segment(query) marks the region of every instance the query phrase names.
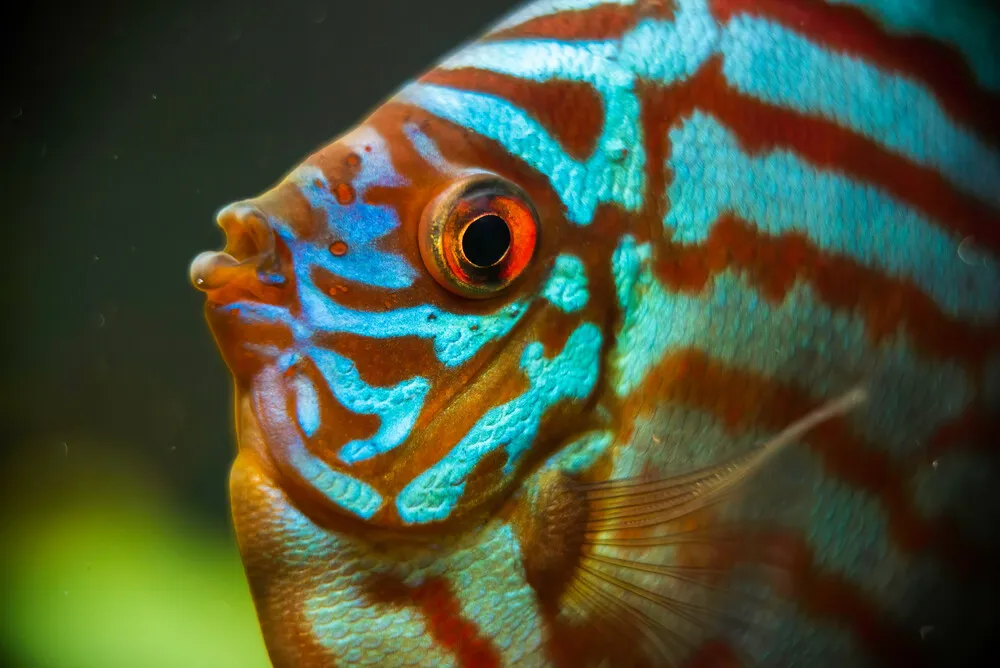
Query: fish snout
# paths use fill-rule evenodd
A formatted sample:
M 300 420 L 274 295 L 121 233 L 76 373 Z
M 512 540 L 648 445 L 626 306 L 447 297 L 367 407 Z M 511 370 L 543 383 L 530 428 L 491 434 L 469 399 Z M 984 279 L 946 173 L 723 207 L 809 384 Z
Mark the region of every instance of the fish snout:
M 238 203 L 227 206 L 218 213 L 216 222 L 225 233 L 226 243 L 223 251 L 206 251 L 198 254 L 191 263 L 189 271 L 190 280 L 197 289 L 208 292 L 236 284 L 252 289 L 254 284 L 277 286 L 283 282 L 276 247 L 275 233 L 266 216 L 257 206 L 246 203 Z

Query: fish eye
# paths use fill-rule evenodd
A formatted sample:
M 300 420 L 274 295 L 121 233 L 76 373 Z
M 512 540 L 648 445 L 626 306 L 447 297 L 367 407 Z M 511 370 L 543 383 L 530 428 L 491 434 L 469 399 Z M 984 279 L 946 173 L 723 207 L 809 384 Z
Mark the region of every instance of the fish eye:
M 477 173 L 459 179 L 451 184 L 428 204 L 420 218 L 419 245 L 423 260 L 431 274 L 445 288 L 459 295 L 471 298 L 484 298 L 498 293 L 515 281 L 525 270 L 533 257 L 538 235 L 537 215 L 526 194 L 514 184 L 494 174 Z

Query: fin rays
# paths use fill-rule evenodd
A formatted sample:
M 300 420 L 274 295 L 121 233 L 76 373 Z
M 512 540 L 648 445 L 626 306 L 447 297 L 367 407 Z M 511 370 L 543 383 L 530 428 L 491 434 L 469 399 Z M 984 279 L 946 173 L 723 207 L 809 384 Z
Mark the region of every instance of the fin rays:
M 728 500 L 787 447 L 819 424 L 850 411 L 867 399 L 864 391 L 856 388 L 810 412 L 750 453 L 721 464 L 664 480 L 628 479 L 586 483 L 567 482 L 566 492 L 552 491 L 552 499 L 563 493 L 585 507 L 574 534 L 579 557 L 560 598 L 564 613 L 590 620 L 610 646 L 637 653 L 639 665 L 679 665 L 703 643 L 724 634 L 766 631 L 775 597 L 759 589 L 742 587 L 744 576 L 763 573 L 765 585 L 780 581 L 772 577 L 792 564 L 783 550 L 780 534 L 764 522 L 722 520 L 715 507 Z

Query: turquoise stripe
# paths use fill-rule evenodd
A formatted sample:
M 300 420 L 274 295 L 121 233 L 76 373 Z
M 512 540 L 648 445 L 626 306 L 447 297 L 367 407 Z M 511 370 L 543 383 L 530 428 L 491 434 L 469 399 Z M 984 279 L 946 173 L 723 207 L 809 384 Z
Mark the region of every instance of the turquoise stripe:
M 739 15 L 729 23 L 720 45 L 724 58 L 724 75 L 740 91 L 762 100 L 807 114 L 821 116 L 867 137 L 889 150 L 940 172 L 956 187 L 996 206 L 1000 206 L 1000 155 L 950 118 L 927 88 L 909 79 L 883 71 L 856 58 L 829 52 L 775 23 Z
M 995 92 L 1000 92 L 1000 57 L 997 50 L 997 40 L 1000 36 L 1000 12 L 991 0 L 826 0 L 829 4 L 848 5 L 860 7 L 894 33 L 926 36 L 945 43 L 962 54 L 982 86 Z
M 529 389 L 522 395 L 485 413 L 471 430 L 439 461 L 409 483 L 398 495 L 396 504 L 400 517 L 408 524 L 429 523 L 447 518 L 454 510 L 463 494 L 468 477 L 485 456 L 503 447 L 509 457 L 503 470 L 505 476 L 510 477 L 519 459 L 533 444 L 545 412 L 556 403 L 568 399 L 580 400 L 588 396 L 597 382 L 602 335 L 596 325 L 584 322 L 570 335 L 562 352 L 553 359 L 543 358 L 543 344 L 536 342 L 528 345 L 521 356 L 521 368 L 530 383 Z
M 960 259 L 957 252 L 962 239 L 947 232 L 917 212 L 870 185 L 852 180 L 836 172 L 818 170 L 786 150 L 751 156 L 741 150 L 737 138 L 711 116 L 697 112 L 669 133 L 673 150 L 666 165 L 674 177 L 667 191 L 671 208 L 664 221 L 674 240 L 683 243 L 704 243 L 719 216 L 730 211 L 772 236 L 795 231 L 806 235 L 820 250 L 848 257 L 861 265 L 898 278 L 911 279 L 951 316 L 992 321 L 1000 310 L 1000 267 L 993 258 L 984 255 L 971 264 Z
M 527 112 L 498 97 L 427 84 L 410 84 L 395 97 L 397 101 L 418 106 L 429 112 L 498 142 L 509 152 L 547 176 L 566 208 L 569 219 L 576 224 L 585 225 L 591 222 L 596 208 L 600 203 L 615 202 L 630 211 L 638 211 L 643 204 L 645 158 L 638 101 L 633 88 L 633 75 L 607 58 L 608 45 L 597 43 L 574 44 L 551 41 L 516 41 L 474 45 L 454 55 L 441 64 L 442 69 L 473 67 L 537 82 L 558 81 L 584 82 L 593 86 L 603 100 L 604 124 L 594 152 L 586 161 L 581 162 L 569 156 L 558 142 Z
M 268 440 L 277 456 L 279 464 L 289 468 L 332 503 L 346 511 L 363 519 L 370 519 L 382 505 L 383 499 L 375 489 L 360 480 L 334 470 L 310 452 L 300 436 L 295 424 L 289 421 L 286 412 L 286 386 L 280 381 L 283 364 L 273 364 L 257 376 L 254 383 L 254 395 L 257 411 Z
M 653 368 L 670 352 L 696 348 L 726 366 L 806 389 L 815 398 L 833 397 L 862 381 L 870 388 L 871 398 L 862 409 L 852 413 L 849 418 L 866 440 L 882 445 L 895 456 L 906 457 L 921 451 L 926 440 L 944 424 L 959 417 L 972 400 L 973 389 L 964 368 L 950 361 L 923 359 L 902 330 L 874 345 L 860 314 L 839 312 L 827 307 L 807 283 L 797 282 L 778 305 L 762 297 L 738 272 L 722 272 L 699 294 L 666 292 L 657 280 L 647 259 L 648 245 L 637 246 L 628 236 L 616 250 L 617 280 L 630 283 L 623 305 L 625 316 L 612 356 L 612 383 L 621 397 L 637 389 Z M 639 257 L 632 265 L 624 260 L 629 255 Z

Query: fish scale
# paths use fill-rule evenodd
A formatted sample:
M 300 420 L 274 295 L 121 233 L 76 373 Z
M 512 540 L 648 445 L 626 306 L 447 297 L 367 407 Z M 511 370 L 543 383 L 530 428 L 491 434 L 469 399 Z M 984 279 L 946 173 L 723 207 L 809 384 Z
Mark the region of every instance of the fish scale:
M 1000 378 L 1000 62 L 987 45 L 1000 36 L 1000 16 L 981 3 L 961 2 L 945 17 L 935 3 L 898 0 L 541 0 L 526 5 L 398 92 L 354 130 L 314 154 L 269 192 L 220 211 L 229 253 L 204 253 L 192 264 L 192 279 L 207 294 L 207 318 L 235 380 L 239 450 L 230 481 L 236 533 L 269 653 L 275 666 L 386 665 L 712 665 L 970 665 L 989 648 L 997 540 L 990 530 L 994 499 L 971 494 L 1000 483 L 995 444 Z M 492 266 L 470 266 L 425 225 L 439 214 L 445 228 L 472 212 L 456 243 L 462 244 L 480 214 L 502 219 L 510 236 Z M 489 283 L 493 266 L 520 272 L 509 282 Z M 460 282 L 483 275 L 472 296 Z M 434 247 L 451 263 L 433 266 Z

